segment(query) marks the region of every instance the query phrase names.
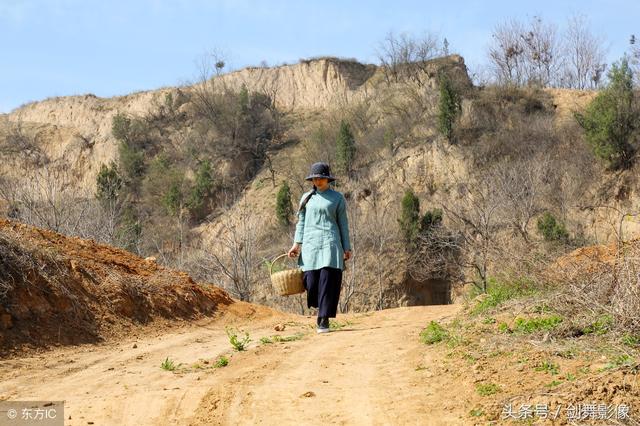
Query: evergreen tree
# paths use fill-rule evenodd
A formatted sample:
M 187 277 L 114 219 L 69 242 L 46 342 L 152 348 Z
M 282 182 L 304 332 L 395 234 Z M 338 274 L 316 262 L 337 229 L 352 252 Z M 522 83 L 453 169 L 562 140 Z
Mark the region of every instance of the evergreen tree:
M 214 184 L 213 171 L 209 160 L 205 160 L 200 165 L 196 173 L 194 185 L 190 192 L 187 202 L 187 206 L 196 220 L 199 220 L 207 214 L 207 210 L 205 207 L 205 202 L 212 192 Z
M 123 114 L 119 113 L 112 118 L 112 134 L 118 141 L 119 167 L 122 172 L 124 182 L 130 188 L 136 189 L 145 170 L 144 155 L 144 151 L 140 148 L 138 139 L 143 131 L 140 124 L 136 121 L 133 121 Z
M 461 100 L 450 79 L 444 72 L 440 77 L 439 88 L 440 97 L 439 102 L 438 129 L 442 135 L 446 137 L 448 141 L 452 142 L 453 131 L 453 127 L 456 120 L 461 111 Z
M 588 106 L 584 113 L 576 113 L 575 118 L 585 131 L 587 141 L 598 158 L 605 160 L 610 168 L 618 168 L 624 165 L 630 157 L 631 149 L 629 141 L 633 132 L 637 127 L 637 122 L 640 116 L 634 102 L 633 85 L 633 74 L 625 57 L 619 63 L 613 64 L 608 76 L 609 80 L 607 87 L 600 92 Z
M 120 194 L 120 191 L 123 185 L 123 182 L 118 172 L 117 165 L 112 161 L 109 166 L 102 164 L 96 179 L 96 183 L 97 189 L 96 196 L 101 202 L 106 203 L 112 202 L 116 200 Z
M 353 164 L 356 152 L 355 141 L 354 137 L 351 131 L 350 126 L 345 120 L 341 120 L 340 128 L 336 143 L 336 162 L 339 170 L 349 175 L 350 175 L 353 169 Z
M 405 242 L 410 245 L 414 243 L 420 229 L 419 206 L 419 199 L 415 195 L 411 189 L 407 189 L 403 197 L 401 204 L 401 216 L 398 220 Z
M 285 180 L 281 185 L 279 190 L 277 194 L 276 203 L 276 215 L 280 224 L 287 227 L 290 223 L 290 218 L 293 212 L 291 201 L 291 197 L 290 188 Z

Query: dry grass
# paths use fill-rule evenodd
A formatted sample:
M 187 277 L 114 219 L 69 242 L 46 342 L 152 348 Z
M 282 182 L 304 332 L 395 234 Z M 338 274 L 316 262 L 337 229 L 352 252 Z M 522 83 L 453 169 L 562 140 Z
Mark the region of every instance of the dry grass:
M 584 321 L 592 323 L 599 318 L 608 317 L 612 319 L 610 328 L 621 333 L 640 334 L 640 240 L 635 240 L 618 245 L 614 243 L 608 246 L 597 246 L 581 248 L 558 260 L 554 266 L 558 268 L 557 277 L 563 284 L 563 290 L 554 301 L 554 308 L 558 311 L 578 322 Z

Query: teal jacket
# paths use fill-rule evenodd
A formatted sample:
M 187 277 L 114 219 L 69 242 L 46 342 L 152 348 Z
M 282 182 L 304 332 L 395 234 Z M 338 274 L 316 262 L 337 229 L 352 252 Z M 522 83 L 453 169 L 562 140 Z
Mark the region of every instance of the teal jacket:
M 309 200 L 304 209 L 299 212 L 294 241 L 301 244 L 301 251 L 297 264 L 303 271 L 319 269 L 323 267 L 331 267 L 344 270 L 344 251 L 351 250 L 346 207 L 346 201 L 342 193 L 329 188 L 323 191 L 317 191 Z M 298 206 L 302 204 L 303 199 L 312 191 L 308 191 L 302 196 Z

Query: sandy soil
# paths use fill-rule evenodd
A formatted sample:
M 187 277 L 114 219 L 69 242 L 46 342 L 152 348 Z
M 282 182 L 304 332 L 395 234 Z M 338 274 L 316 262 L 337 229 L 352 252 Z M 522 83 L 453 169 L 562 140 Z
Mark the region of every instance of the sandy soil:
M 406 307 L 368 313 L 339 315 L 337 321 L 345 326 L 326 334 L 315 334 L 315 317 L 285 314 L 242 317 L 235 309 L 246 310 L 246 306 L 234 304 L 222 317 L 194 322 L 180 329 L 157 335 L 151 333 L 112 343 L 56 349 L 37 356 L 0 360 L 0 400 L 65 400 L 65 425 L 125 425 L 296 424 L 465 424 L 464 417 L 468 408 L 459 386 L 452 386 L 450 377 L 432 374 L 429 367 L 441 353 L 420 343 L 418 334 L 430 320 L 450 318 L 459 310 L 457 305 Z M 252 340 L 245 351 L 233 352 L 224 328 L 227 324 L 248 332 Z M 259 338 L 273 335 L 290 336 L 296 333 L 305 333 L 301 340 L 263 344 Z M 161 369 L 160 364 L 168 357 L 180 366 L 173 372 Z M 226 355 L 230 361 L 226 367 L 213 368 L 213 364 L 220 355 Z M 284 331 L 273 330 L 278 323 L 287 325 Z

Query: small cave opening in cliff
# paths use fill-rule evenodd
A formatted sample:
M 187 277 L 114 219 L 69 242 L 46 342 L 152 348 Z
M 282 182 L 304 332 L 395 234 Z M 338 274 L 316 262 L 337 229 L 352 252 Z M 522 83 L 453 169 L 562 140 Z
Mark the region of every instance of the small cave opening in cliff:
M 439 305 L 452 303 L 451 292 L 451 281 L 446 279 L 436 278 L 421 280 L 417 280 L 409 276 L 403 281 L 403 293 L 398 301 L 399 306 Z

